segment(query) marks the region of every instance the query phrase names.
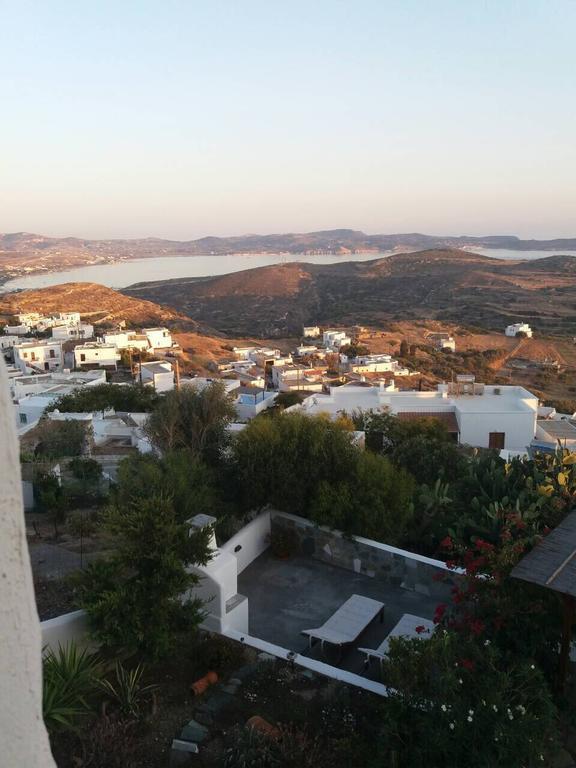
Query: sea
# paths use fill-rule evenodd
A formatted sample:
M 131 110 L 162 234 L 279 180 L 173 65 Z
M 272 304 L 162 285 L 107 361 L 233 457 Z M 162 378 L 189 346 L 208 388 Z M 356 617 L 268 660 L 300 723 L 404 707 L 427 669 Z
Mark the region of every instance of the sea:
M 317 264 L 329 264 L 348 261 L 367 261 L 390 256 L 398 251 L 386 251 L 379 253 L 360 253 L 341 255 L 261 254 L 204 255 L 150 257 L 82 267 L 55 272 L 42 272 L 17 278 L 6 282 L 0 287 L 0 291 L 35 289 L 70 282 L 93 282 L 113 288 L 123 288 L 136 283 L 190 277 L 203 277 L 214 276 L 282 263 L 299 262 Z M 470 248 L 468 250 L 487 256 L 500 259 L 534 259 L 556 255 L 553 251 L 522 251 L 502 249 Z M 562 254 L 576 256 L 576 251 L 561 251 Z

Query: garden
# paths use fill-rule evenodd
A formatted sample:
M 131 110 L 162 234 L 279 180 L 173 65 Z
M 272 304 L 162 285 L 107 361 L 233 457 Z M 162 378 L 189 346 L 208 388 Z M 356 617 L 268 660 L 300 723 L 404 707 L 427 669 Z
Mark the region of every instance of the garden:
M 225 428 L 233 413 L 222 389 L 216 384 L 204 391 L 182 390 L 163 397 L 153 410 L 146 430 L 162 454 L 128 456 L 119 467 L 117 482 L 97 517 L 97 525 L 115 544 L 107 556 L 90 564 L 74 581 L 75 602 L 88 613 L 91 637 L 99 649 L 96 659 L 72 647 L 46 659 L 45 682 L 45 714 L 59 766 L 159 766 L 189 760 L 191 752 L 168 756 L 173 739 L 200 746 L 195 764 L 236 766 L 349 765 L 370 768 L 429 765 L 433 768 L 554 765 L 559 751 L 574 744 L 572 716 L 574 693 L 571 683 L 561 694 L 557 682 L 562 615 L 555 594 L 510 577 L 513 567 L 576 507 L 576 455 L 560 447 L 556 453 L 503 462 L 494 451 L 463 451 L 434 420 L 399 421 L 386 412 L 345 414 L 338 421 L 277 413 L 259 416 L 233 439 Z M 196 582 L 185 566 L 208 562 L 208 532 L 189 530 L 189 518 L 202 513 L 217 516 L 216 535 L 223 542 L 258 510 L 270 505 L 353 535 L 363 535 L 442 559 L 465 573 L 448 604 L 437 606 L 435 632 L 429 640 L 393 640 L 381 674 L 392 695 L 382 699 L 294 669 L 290 663 L 255 657 L 250 650 L 199 631 L 203 605 L 179 599 Z M 196 697 L 190 687 L 211 672 L 219 679 Z M 367 451 L 356 448 L 350 440 L 351 429 L 365 429 Z

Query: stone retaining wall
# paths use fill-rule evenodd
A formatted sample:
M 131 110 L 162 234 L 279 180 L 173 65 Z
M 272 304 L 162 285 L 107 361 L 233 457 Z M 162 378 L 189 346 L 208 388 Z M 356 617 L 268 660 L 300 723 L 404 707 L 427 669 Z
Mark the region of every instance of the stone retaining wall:
M 360 537 L 347 538 L 340 532 L 317 526 L 306 519 L 280 512 L 272 512 L 272 532 L 276 528 L 288 529 L 295 532 L 297 537 L 299 554 L 317 559 L 342 568 L 369 576 L 390 585 L 414 591 L 440 599 L 446 599 L 449 587 L 458 577 L 441 562 Z

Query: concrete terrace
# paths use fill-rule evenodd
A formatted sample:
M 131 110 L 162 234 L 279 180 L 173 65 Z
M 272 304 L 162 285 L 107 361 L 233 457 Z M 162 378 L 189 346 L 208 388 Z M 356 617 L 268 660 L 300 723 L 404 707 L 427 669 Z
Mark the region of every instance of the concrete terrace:
M 266 551 L 250 564 L 238 578 L 238 589 L 249 601 L 249 631 L 251 635 L 299 653 L 374 679 L 379 679 L 378 665 L 373 663 L 369 671 L 365 671 L 363 665 L 364 656 L 357 651 L 357 647 L 377 648 L 404 613 L 408 613 L 429 619 L 433 618 L 435 608 L 440 599 L 384 583 L 377 579 L 302 556 L 281 560 Z M 352 647 L 345 648 L 340 659 L 338 650 L 327 645 L 323 655 L 318 642 L 312 649 L 308 649 L 308 638 L 301 634 L 302 630 L 319 627 L 353 594 L 363 595 L 385 603 L 383 624 L 376 618 Z

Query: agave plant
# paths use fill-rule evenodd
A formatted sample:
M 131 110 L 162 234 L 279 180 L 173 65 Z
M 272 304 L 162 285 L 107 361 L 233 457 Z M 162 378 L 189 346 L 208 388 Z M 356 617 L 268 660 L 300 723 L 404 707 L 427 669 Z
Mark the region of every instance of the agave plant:
M 121 714 L 128 717 L 140 718 L 142 714 L 142 707 L 146 699 L 157 689 L 157 685 L 150 684 L 144 685 L 143 680 L 145 668 L 143 664 L 139 664 L 132 669 L 127 669 L 118 661 L 115 666 L 115 680 L 104 679 L 99 682 L 100 687 L 118 707 Z
M 64 647 L 59 646 L 58 651 L 45 650 L 43 661 L 43 716 L 46 726 L 50 732 L 58 731 L 75 730 L 78 718 L 88 715 L 92 712 L 92 698 L 97 689 L 97 684 L 100 668 L 100 664 L 97 656 L 79 648 L 76 643 L 72 642 Z

